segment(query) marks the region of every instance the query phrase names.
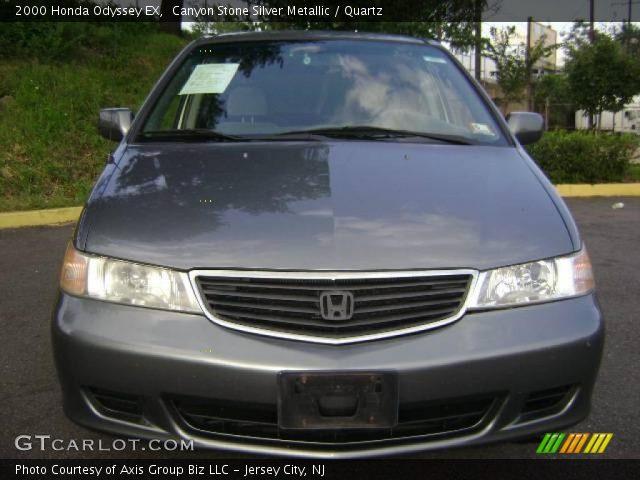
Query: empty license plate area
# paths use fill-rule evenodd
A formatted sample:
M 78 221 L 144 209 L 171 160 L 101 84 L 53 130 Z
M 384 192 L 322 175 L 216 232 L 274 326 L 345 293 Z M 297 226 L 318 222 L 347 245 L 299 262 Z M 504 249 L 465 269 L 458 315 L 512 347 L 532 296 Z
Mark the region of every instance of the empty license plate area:
M 389 428 L 397 424 L 398 408 L 398 393 L 397 378 L 395 374 L 386 372 L 347 373 L 323 372 L 281 372 L 278 379 L 279 383 L 278 417 L 280 428 L 287 429 Z

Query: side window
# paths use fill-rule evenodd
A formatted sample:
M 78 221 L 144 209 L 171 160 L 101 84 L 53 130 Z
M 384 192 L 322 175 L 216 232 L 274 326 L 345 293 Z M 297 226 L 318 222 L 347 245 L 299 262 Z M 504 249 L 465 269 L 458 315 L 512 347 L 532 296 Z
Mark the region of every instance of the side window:
M 191 69 L 189 68 L 182 68 L 171 81 L 152 112 L 147 122 L 145 129 L 147 131 L 172 129 L 179 128 L 181 115 L 184 113 L 186 98 L 177 94 L 188 77 Z

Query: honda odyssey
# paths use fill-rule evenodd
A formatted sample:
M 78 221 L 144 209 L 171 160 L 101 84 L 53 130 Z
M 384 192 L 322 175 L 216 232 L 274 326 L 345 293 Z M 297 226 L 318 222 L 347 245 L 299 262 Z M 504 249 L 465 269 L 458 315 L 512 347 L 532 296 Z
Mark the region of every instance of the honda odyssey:
M 586 418 L 605 337 L 589 257 L 566 205 L 521 145 L 535 142 L 543 133 L 543 120 L 536 113 L 516 112 L 503 119 L 485 92 L 439 43 L 401 36 L 332 32 L 253 32 L 204 38 L 191 43 L 168 67 L 135 117 L 124 107 L 100 111 L 100 134 L 119 142 L 92 191 L 64 257 L 51 333 L 67 416 L 81 425 L 131 437 L 190 439 L 196 446 L 266 454 L 339 458 L 411 452 L 516 439 L 562 429 Z

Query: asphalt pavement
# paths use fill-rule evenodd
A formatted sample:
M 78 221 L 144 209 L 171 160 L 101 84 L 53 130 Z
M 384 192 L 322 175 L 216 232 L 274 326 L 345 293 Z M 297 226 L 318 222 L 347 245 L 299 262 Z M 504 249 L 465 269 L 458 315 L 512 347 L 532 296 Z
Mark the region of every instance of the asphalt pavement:
M 61 396 L 53 363 L 49 337 L 50 314 L 56 297 L 58 272 L 66 243 L 72 235 L 72 226 L 26 228 L 0 231 L 0 411 L 3 427 L 0 431 L 0 458 L 166 458 L 170 456 L 193 458 L 240 458 L 225 452 L 203 451 L 176 453 L 141 451 L 98 451 L 88 452 L 41 450 L 19 451 L 14 446 L 17 435 L 50 435 L 65 441 L 91 439 L 110 445 L 114 437 L 102 433 L 89 431 L 72 423 L 64 416 L 61 405 Z M 573 432 L 610 432 L 615 435 L 603 456 L 609 458 L 640 458 L 640 330 L 640 198 L 594 198 L 590 199 L 569 199 L 568 203 L 580 228 L 594 264 L 598 294 L 605 317 L 607 334 L 604 357 L 594 395 L 592 412 L 588 419 L 573 428 Z M 536 445 L 531 443 L 501 443 L 492 445 L 425 453 L 420 458 L 535 458 Z M 624 202 L 624 208 L 611 208 L 616 202 Z

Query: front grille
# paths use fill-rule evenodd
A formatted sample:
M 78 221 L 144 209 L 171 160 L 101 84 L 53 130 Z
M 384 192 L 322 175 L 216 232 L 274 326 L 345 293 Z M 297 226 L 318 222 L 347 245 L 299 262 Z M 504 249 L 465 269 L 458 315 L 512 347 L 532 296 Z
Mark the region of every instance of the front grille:
M 363 441 L 389 440 L 436 435 L 467 435 L 479 430 L 490 420 L 500 402 L 495 394 L 434 401 L 401 404 L 398 413 L 398 424 L 392 428 L 370 429 L 312 429 L 292 430 L 280 429 L 278 425 L 276 405 L 269 405 L 246 402 L 216 400 L 186 397 L 172 397 L 171 403 L 181 419 L 187 427 L 200 433 L 279 440 L 325 443 L 350 443 Z
M 471 273 L 429 275 L 429 273 L 396 275 L 392 272 L 387 276 L 373 276 L 326 278 L 309 278 L 290 276 L 212 276 L 196 276 L 196 282 L 204 303 L 213 317 L 236 325 L 293 334 L 332 338 L 350 337 L 380 333 L 426 325 L 456 316 L 462 308 L 473 277 Z M 320 309 L 320 298 L 322 293 L 329 291 L 347 292 L 353 295 L 353 313 L 351 318 L 343 320 L 327 320 L 322 317 Z

